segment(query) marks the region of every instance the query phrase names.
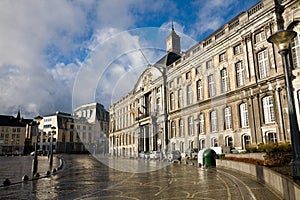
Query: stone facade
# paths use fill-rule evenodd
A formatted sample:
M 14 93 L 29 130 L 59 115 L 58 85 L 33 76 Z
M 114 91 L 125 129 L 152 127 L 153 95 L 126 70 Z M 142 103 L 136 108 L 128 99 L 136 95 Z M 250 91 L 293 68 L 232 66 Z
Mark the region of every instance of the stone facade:
M 146 69 L 135 85 L 133 91 L 110 107 L 110 154 L 136 157 L 140 151 L 149 152 L 156 150 L 178 150 L 183 153 L 190 148 L 201 148 L 221 147 L 224 153 L 232 149 L 243 150 L 247 145 L 274 142 L 291 142 L 288 116 L 284 73 L 281 58 L 276 47 L 267 42 L 267 38 L 277 30 L 275 9 L 273 0 L 262 0 L 247 11 L 240 14 L 209 36 L 185 52 L 181 52 L 177 58 L 170 61 L 170 52 L 153 66 Z M 294 81 L 296 109 L 299 118 L 299 108 L 300 80 L 298 75 L 300 67 L 300 27 L 300 2 L 295 0 L 286 0 L 281 3 L 286 7 L 283 15 L 285 28 L 294 30 L 299 33 L 292 43 L 290 61 L 294 60 Z M 167 44 L 171 39 L 174 29 L 167 39 Z M 163 125 L 167 115 L 167 126 Z M 177 39 L 172 41 L 181 42 Z M 181 45 L 171 44 L 177 46 Z
M 50 148 L 51 136 L 52 131 L 51 127 L 55 127 L 55 134 L 53 134 L 53 148 L 54 152 L 59 153 L 80 153 L 88 151 L 92 153 L 108 153 L 108 141 L 107 137 L 108 133 L 108 120 L 109 114 L 104 108 L 104 106 L 98 103 L 92 103 L 90 104 L 83 105 L 75 109 L 72 115 L 68 113 L 58 112 L 50 115 L 44 116 L 40 123 L 39 128 L 39 149 L 45 151 L 43 152 L 48 152 Z

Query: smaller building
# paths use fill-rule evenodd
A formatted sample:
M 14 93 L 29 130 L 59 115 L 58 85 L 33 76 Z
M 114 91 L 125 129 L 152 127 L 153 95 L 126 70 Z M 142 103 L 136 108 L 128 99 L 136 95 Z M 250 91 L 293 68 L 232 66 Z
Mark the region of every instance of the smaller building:
M 73 113 L 56 112 L 56 113 L 44 116 L 39 125 L 39 141 L 38 145 L 40 150 L 47 153 L 50 149 L 52 138 L 52 148 L 55 153 L 84 153 L 88 152 L 95 153 L 106 153 L 108 150 L 108 141 L 107 137 L 108 131 L 108 112 L 104 108 L 104 106 L 98 103 L 93 103 L 89 104 L 83 105 L 75 109 Z M 105 148 L 107 145 L 107 150 Z
M 15 118 L 15 116 L 5 115 L 0 115 L 0 155 L 21 155 L 29 153 L 31 144 L 30 143 L 31 126 L 29 124 L 34 120 L 30 119 L 27 119 L 21 118 L 20 114 L 20 110 Z M 25 142 L 28 141 L 30 142 Z

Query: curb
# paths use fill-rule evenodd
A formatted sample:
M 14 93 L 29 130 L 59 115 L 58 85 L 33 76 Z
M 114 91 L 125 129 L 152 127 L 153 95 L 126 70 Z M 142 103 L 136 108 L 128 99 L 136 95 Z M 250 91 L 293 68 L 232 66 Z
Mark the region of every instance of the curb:
M 227 169 L 237 170 L 256 177 L 257 179 L 271 188 L 283 197 L 283 199 L 300 200 L 300 186 L 290 178 L 276 172 L 263 166 L 246 163 L 226 160 L 216 159 L 217 167 L 222 168 L 229 168 Z

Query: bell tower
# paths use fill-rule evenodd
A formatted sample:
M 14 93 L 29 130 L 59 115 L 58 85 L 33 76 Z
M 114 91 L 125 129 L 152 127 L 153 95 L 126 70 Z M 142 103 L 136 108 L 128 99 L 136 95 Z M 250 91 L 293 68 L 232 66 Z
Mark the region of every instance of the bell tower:
M 178 54 L 182 53 L 181 52 L 180 42 L 180 38 L 176 33 L 174 30 L 173 21 L 172 23 L 172 29 L 170 35 L 167 37 L 166 42 L 166 51 L 168 52 L 172 52 Z

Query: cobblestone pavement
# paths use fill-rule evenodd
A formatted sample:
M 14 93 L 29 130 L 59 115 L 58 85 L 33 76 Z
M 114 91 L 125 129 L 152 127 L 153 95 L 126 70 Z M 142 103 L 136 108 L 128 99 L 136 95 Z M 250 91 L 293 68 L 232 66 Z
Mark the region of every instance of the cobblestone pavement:
M 257 182 L 253 177 L 240 173 L 227 170 L 212 168 L 204 169 L 189 165 L 174 163 L 158 170 L 145 173 L 132 173 L 119 171 L 108 167 L 104 165 L 92 157 L 87 155 L 64 155 L 65 162 L 64 169 L 57 174 L 50 177 L 26 183 L 14 185 L 0 189 L 0 199 L 144 199 L 215 199 L 219 200 L 224 199 L 228 200 L 231 199 L 256 199 L 271 200 L 282 199 L 261 183 Z M 119 165 L 129 162 L 119 158 Z M 155 161 L 147 161 L 150 167 Z M 137 159 L 131 161 L 138 163 Z
M 20 182 L 21 181 L 23 176 L 26 175 L 31 178 L 32 168 L 32 161 L 34 157 L 32 156 L 19 156 L 9 157 L 1 156 L 0 159 L 0 186 L 7 177 L 12 183 Z M 49 170 L 49 164 L 48 157 L 46 156 L 38 156 L 38 173 L 43 174 L 48 170 Z M 55 167 L 59 165 L 59 161 L 55 156 L 53 159 L 53 167 Z

